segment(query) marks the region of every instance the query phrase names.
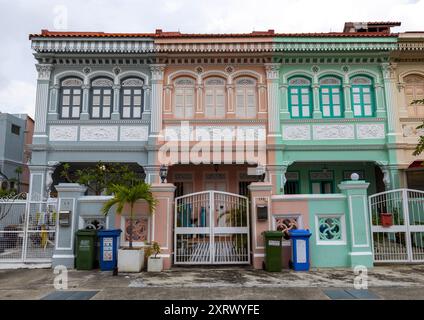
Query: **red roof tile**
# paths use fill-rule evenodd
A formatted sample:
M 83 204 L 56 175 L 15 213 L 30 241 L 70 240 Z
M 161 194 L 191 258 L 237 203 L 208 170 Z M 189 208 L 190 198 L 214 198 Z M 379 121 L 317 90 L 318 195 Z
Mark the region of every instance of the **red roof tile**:
M 160 28 L 154 33 L 116 33 L 94 32 L 65 32 L 42 30 L 41 34 L 30 34 L 29 39 L 38 38 L 75 38 L 73 37 L 82 38 L 160 38 L 232 38 L 255 37 L 362 37 L 395 37 L 397 34 L 378 32 L 359 32 L 355 33 L 347 32 L 312 33 L 275 33 L 274 30 L 262 31 L 254 31 L 250 33 L 205 34 L 201 34 L 173 32 L 163 32 Z

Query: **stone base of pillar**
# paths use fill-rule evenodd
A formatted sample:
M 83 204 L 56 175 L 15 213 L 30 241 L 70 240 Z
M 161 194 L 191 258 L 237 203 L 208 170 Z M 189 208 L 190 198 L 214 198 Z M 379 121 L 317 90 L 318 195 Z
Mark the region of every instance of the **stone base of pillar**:
M 373 263 L 373 257 L 372 252 L 350 252 L 349 254 L 351 267 L 354 268 L 358 266 L 363 266 L 367 268 L 373 268 L 374 264 Z
M 111 120 L 120 120 L 120 114 L 118 113 L 114 113 L 116 112 L 112 113 L 111 118 Z
M 347 118 L 352 118 L 354 117 L 353 112 L 352 110 L 348 110 L 350 111 L 345 111 L 344 113 L 344 117 Z
M 81 113 L 80 116 L 80 120 L 89 120 L 89 118 L 90 118 L 88 113 Z
M 289 112 L 287 111 L 283 112 L 281 112 L 280 115 L 280 119 L 290 119 L 291 117 Z
M 314 111 L 313 112 L 313 119 L 321 119 L 322 117 L 322 112 L 317 110 L 316 110 Z
M 75 256 L 72 254 L 67 255 L 63 254 L 65 255 L 53 255 L 52 260 L 52 268 L 54 268 L 58 266 L 64 266 L 69 269 L 74 269 L 75 267 Z
M 258 270 L 262 270 L 263 269 L 264 257 L 260 256 L 256 256 L 256 257 L 254 256 L 252 261 L 252 265 L 254 269 Z

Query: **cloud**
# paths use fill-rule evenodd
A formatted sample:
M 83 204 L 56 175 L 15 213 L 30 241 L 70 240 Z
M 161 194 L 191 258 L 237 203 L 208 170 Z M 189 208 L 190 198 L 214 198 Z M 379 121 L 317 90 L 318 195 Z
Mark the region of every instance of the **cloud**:
M 36 88 L 35 84 L 16 80 L 12 80 L 8 85 L 0 89 L 0 111 L 6 113 L 26 113 L 33 117 L 34 117 L 35 100 L 36 92 Z

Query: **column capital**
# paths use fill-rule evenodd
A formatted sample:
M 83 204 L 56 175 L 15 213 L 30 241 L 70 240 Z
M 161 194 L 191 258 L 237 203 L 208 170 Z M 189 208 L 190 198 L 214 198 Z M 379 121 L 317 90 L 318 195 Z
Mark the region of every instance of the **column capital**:
M 266 63 L 265 66 L 267 80 L 275 80 L 279 79 L 279 71 L 281 64 L 279 63 Z
M 152 74 L 152 80 L 155 81 L 159 81 L 163 80 L 164 76 L 164 72 L 166 65 L 164 64 L 154 64 L 150 65 L 150 70 Z
M 397 67 L 397 64 L 395 63 L 382 63 L 381 66 L 382 73 L 385 80 L 393 80 L 395 77 L 395 71 Z
M 50 80 L 51 72 L 53 71 L 54 67 L 52 64 L 36 64 L 36 69 L 38 73 L 38 80 Z
M 112 88 L 113 90 L 117 90 L 121 89 L 121 85 L 117 84 L 113 85 Z

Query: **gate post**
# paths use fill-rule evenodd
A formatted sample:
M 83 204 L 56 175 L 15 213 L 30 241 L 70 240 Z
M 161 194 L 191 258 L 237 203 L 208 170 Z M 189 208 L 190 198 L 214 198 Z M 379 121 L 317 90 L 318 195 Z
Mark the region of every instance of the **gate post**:
M 359 180 L 342 181 L 338 186 L 341 191 L 346 197 L 347 201 L 345 206 L 346 210 L 346 221 L 348 232 L 348 247 L 350 251 L 349 254 L 351 267 L 360 266 L 373 267 L 373 260 L 370 218 L 368 210 L 368 205 L 367 190 L 369 183 Z
M 249 188 L 251 196 L 251 211 L 252 239 L 253 267 L 256 269 L 262 269 L 265 255 L 264 254 L 265 250 L 262 232 L 267 231 L 272 229 L 272 225 L 271 221 L 272 217 L 271 212 L 271 200 L 273 185 L 268 182 L 255 182 L 250 184 L 248 188 Z M 257 211 L 257 205 L 266 205 L 268 209 L 267 219 L 262 220 L 258 220 Z
M 78 227 L 79 207 L 78 199 L 85 194 L 86 187 L 76 183 L 61 183 L 55 187 L 58 193 L 58 213 L 61 211 L 70 211 L 69 225 L 61 225 L 57 220 L 56 239 L 55 248 L 52 260 L 52 267 L 60 265 L 66 266 L 68 268 L 74 268 L 75 264 L 75 256 L 74 249 L 75 233 Z M 59 215 L 56 219 L 59 220 Z
M 157 201 L 156 209 L 152 217 L 152 231 L 151 240 L 158 242 L 161 248 L 161 253 L 160 255 L 163 259 L 164 263 L 164 269 L 170 269 L 172 264 L 173 240 L 174 216 L 174 193 L 176 188 L 173 184 L 167 183 L 155 183 L 150 186 L 154 197 Z

